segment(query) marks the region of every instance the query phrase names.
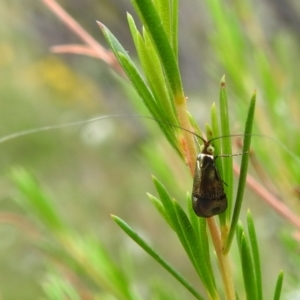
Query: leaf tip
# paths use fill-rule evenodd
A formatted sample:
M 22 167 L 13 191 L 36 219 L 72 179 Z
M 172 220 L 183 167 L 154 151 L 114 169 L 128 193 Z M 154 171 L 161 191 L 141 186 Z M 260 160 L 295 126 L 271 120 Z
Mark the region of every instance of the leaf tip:
M 154 175 L 153 175 L 151 175 L 151 177 L 154 183 L 159 181 L 157 179 Z
M 99 21 L 96 21 L 97 25 L 99 26 L 101 30 L 103 30 L 105 26 L 104 25 L 104 24 Z
M 112 214 L 110 214 L 110 216 L 113 220 L 117 221 L 115 220 L 119 218 L 115 215 L 113 214 Z
M 221 87 L 225 87 L 226 85 L 225 78 L 225 74 L 224 74 L 221 79 Z

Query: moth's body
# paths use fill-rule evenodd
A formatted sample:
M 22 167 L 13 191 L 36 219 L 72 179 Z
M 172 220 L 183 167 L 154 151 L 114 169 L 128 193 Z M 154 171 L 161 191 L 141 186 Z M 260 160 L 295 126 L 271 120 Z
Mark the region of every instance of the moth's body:
M 213 155 L 214 150 L 212 146 L 210 146 L 209 142 L 205 142 L 204 149 L 197 157 L 192 193 L 193 199 L 192 205 L 195 212 L 198 216 L 207 218 L 222 213 L 226 210 L 227 206 L 227 199 L 224 190 L 222 181 L 215 166 L 214 162 L 215 158 Z

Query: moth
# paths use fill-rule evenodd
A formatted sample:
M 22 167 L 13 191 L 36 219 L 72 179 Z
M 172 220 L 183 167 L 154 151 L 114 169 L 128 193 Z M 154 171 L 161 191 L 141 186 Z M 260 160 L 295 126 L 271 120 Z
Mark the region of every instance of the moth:
M 214 156 L 214 148 L 211 144 L 212 141 L 216 139 L 228 137 L 229 136 L 220 136 L 207 141 L 201 136 L 190 130 L 164 121 L 157 120 L 151 117 L 145 117 L 151 119 L 152 119 L 158 122 L 164 123 L 176 128 L 183 130 L 192 134 L 197 138 L 202 140 L 203 144 L 200 148 L 200 152 L 197 156 L 192 189 L 192 206 L 194 211 L 197 216 L 207 218 L 220 214 L 226 211 L 228 204 L 226 195 L 223 186 L 224 182 L 221 178 L 215 165 L 215 160 L 218 156 Z M 229 156 L 233 156 L 231 155 L 222 155 L 222 157 Z M 242 154 L 233 154 L 237 156 Z M 239 134 L 235 136 L 240 136 Z
M 193 209 L 197 216 L 206 218 L 223 213 L 227 208 L 227 199 L 226 195 L 224 191 L 223 182 L 215 166 L 215 162 L 214 149 L 210 142 L 203 139 L 204 143 L 205 144 L 201 147 L 201 151 L 197 157 L 194 176 L 192 194 L 192 205 Z
M 210 144 L 213 140 L 229 136 L 220 136 L 207 141 L 202 137 L 194 132 L 176 125 L 163 121 L 157 120 L 151 117 L 145 117 L 151 119 L 152 119 L 158 122 L 164 123 L 176 128 L 183 130 L 192 134 L 203 141 L 203 144 L 200 148 L 200 152 L 197 156 L 192 189 L 192 206 L 194 211 L 197 216 L 207 218 L 220 214 L 226 211 L 228 204 L 223 185 L 224 183 L 221 178 L 215 165 L 216 156 L 214 156 L 214 147 Z M 233 156 L 231 155 L 222 155 L 222 157 L 227 156 Z M 238 156 L 242 154 L 234 154 Z

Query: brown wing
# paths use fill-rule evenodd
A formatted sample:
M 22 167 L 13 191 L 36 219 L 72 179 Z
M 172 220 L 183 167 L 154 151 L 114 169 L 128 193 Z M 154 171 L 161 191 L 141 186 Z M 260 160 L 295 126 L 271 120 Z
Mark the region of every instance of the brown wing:
M 192 196 L 193 194 L 193 208 L 196 214 L 201 217 L 211 217 L 215 215 L 219 214 L 225 211 L 227 207 L 227 199 L 224 190 L 222 181 L 219 176 L 214 164 L 214 158 L 210 155 L 205 155 L 203 154 L 198 156 L 197 160 L 197 164 L 195 173 Z

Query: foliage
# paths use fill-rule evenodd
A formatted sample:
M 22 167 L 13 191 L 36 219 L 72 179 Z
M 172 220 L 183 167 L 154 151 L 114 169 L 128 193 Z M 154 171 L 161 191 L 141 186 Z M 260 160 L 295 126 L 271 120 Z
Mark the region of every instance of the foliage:
M 252 96 L 248 105 L 241 110 L 246 113 L 237 114 L 245 125 L 241 161 L 236 196 L 234 192 L 234 165 L 232 157 L 231 133 L 229 113 L 232 109 L 227 97 L 225 77 L 221 79 L 219 94 L 219 105 L 213 104 L 211 108 L 211 124 L 206 124 L 206 139 L 225 136 L 212 142 L 215 150 L 217 169 L 224 183 L 224 187 L 228 200 L 228 208 L 224 214 L 208 219 L 198 218 L 192 210 L 190 194 L 186 198 L 186 209 L 181 206 L 182 201 L 176 201 L 164 182 L 153 176 L 153 181 L 157 195 L 147 194 L 150 200 L 168 227 L 170 233 L 175 233 L 202 287 L 190 281 L 188 275 L 179 271 L 141 234 L 120 217 L 113 215 L 113 220 L 123 231 L 172 276 L 196 299 L 264 299 L 265 295 L 263 274 L 259 252 L 261 244 L 257 236 L 252 215 L 248 211 L 246 227 L 239 221 L 246 186 L 249 160 L 253 160 L 250 143 L 257 132 L 283 140 L 286 147 L 291 150 L 298 141 L 286 139 L 286 131 L 296 136 L 295 116 L 280 126 L 276 126 L 276 106 L 282 106 L 284 82 L 288 81 L 288 76 L 283 80 L 278 74 L 283 74 L 279 64 L 274 62 L 272 52 L 260 35 L 246 35 L 244 30 L 251 32 L 253 23 L 257 29 L 257 22 L 249 12 L 254 10 L 247 1 L 234 5 L 234 15 L 225 7 L 222 1 L 214 0 L 205 2 L 216 27 L 215 35 L 212 41 L 216 55 L 226 72 L 230 87 L 239 99 L 248 99 L 249 87 L 257 86 L 259 95 L 266 99 L 267 109 L 258 104 L 258 113 L 263 122 L 255 122 L 256 92 Z M 138 96 L 153 118 L 174 150 L 188 167 L 192 178 L 194 174 L 197 150 L 192 132 L 200 132 L 196 122 L 187 110 L 187 101 L 182 82 L 178 59 L 178 1 L 174 1 L 148 0 L 131 0 L 143 26 L 140 31 L 132 15 L 127 15 L 129 27 L 137 52 L 140 66 L 136 64 L 118 40 L 105 25 L 98 23 L 110 47 Z M 22 195 L 19 204 L 24 207 L 39 230 L 37 248 L 49 258 L 49 273 L 43 285 L 47 299 L 83 299 L 87 293 L 93 299 L 144 299 L 143 288 L 136 288 L 130 267 L 122 262 L 117 262 L 101 241 L 91 234 L 83 237 L 76 233 L 59 213 L 54 201 L 28 172 L 20 168 L 12 170 L 11 179 Z M 281 186 L 279 173 L 294 179 L 299 175 L 299 169 L 292 166 L 296 155 L 284 150 L 276 150 L 279 162 L 272 165 L 273 156 L 262 153 L 262 157 L 269 162 L 269 171 L 273 172 L 276 185 Z M 231 259 L 235 254 L 233 244 L 236 237 L 240 260 L 240 269 L 244 284 L 243 291 L 233 270 Z M 157 287 L 149 290 L 146 298 L 174 299 L 172 291 Z M 273 299 L 280 299 L 283 280 L 282 270 L 273 289 Z M 160 163 L 157 152 L 146 154 L 157 168 Z M 132 93 L 125 80 L 118 78 L 120 83 L 128 93 Z M 239 26 L 242 17 L 246 15 L 245 27 Z M 290 195 L 286 184 L 283 190 L 284 195 Z M 286 109 L 282 113 L 286 119 L 290 111 Z M 297 226 L 298 220 L 296 216 L 291 222 Z M 256 83 L 248 78 L 260 78 Z M 292 220 L 291 214 L 281 213 Z M 271 125 L 266 127 L 269 120 Z

